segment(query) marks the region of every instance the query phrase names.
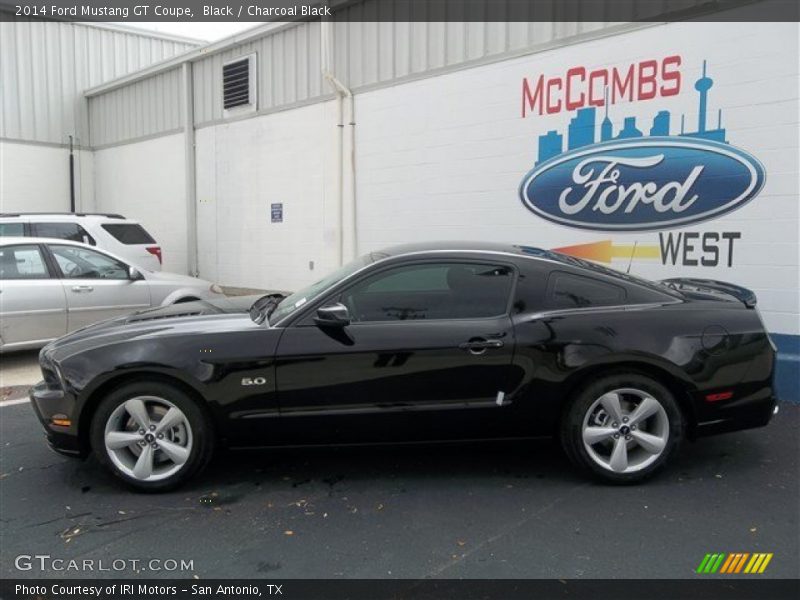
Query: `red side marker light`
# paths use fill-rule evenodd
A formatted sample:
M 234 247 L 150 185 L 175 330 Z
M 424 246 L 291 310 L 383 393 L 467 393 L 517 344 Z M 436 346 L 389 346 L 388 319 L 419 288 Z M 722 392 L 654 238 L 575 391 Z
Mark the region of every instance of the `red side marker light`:
M 733 397 L 733 391 L 725 391 L 727 392 L 722 392 L 711 394 L 706 395 L 705 399 L 709 402 L 714 402 L 718 401 L 727 400 Z

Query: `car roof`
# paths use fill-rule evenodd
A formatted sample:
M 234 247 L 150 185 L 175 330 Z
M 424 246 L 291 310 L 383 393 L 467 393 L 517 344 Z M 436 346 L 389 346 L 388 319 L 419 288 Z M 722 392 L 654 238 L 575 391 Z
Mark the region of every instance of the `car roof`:
M 558 264 L 592 274 L 605 276 L 629 283 L 640 285 L 672 295 L 675 295 L 652 281 L 586 260 L 578 258 L 558 252 L 528 245 L 490 242 L 462 241 L 448 241 L 446 242 L 426 242 L 398 245 L 382 249 L 371 253 L 371 257 L 373 261 L 399 257 L 412 254 L 439 253 L 470 253 L 505 254 L 535 260 Z
M 45 222 L 52 223 L 98 223 L 107 224 L 116 223 L 130 225 L 130 224 L 139 225 L 139 221 L 118 215 L 113 214 L 87 213 L 2 213 L 0 216 L 0 223 L 41 223 Z
M 122 215 L 113 213 L 63 213 L 55 212 L 49 213 L 45 212 L 37 213 L 0 213 L 0 221 L 4 222 L 29 221 L 35 222 L 44 220 L 57 222 L 64 221 L 91 221 L 114 222 L 137 223 L 136 220 L 127 218 Z
M 391 257 L 428 252 L 482 252 L 495 253 L 500 252 L 508 254 L 525 255 L 524 249 L 530 247 L 504 243 L 477 241 L 430 241 L 397 245 L 381 249 L 374 253 L 385 257 Z M 539 252 L 546 252 L 537 248 L 533 248 Z
M 97 249 L 96 247 L 80 242 L 57 238 L 32 237 L 12 236 L 0 237 L 0 245 L 7 245 L 23 243 L 24 244 L 58 244 L 69 245 L 88 248 L 91 249 Z M 102 249 L 103 253 L 108 251 Z

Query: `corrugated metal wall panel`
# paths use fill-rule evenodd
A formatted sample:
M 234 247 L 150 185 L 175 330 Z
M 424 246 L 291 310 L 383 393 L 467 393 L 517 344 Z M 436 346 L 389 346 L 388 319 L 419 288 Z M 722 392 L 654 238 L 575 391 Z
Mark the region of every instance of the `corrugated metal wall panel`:
M 195 89 L 194 108 L 196 125 L 202 125 L 223 119 L 221 76 L 223 63 L 235 58 L 256 53 L 258 99 L 257 106 L 258 111 L 268 111 L 284 106 L 316 99 L 328 93 L 321 72 L 320 22 L 314 21 L 301 23 L 274 32 L 252 41 L 196 61 L 193 66 L 193 72 Z
M 89 116 L 91 124 L 91 147 L 100 147 L 180 129 L 183 125 L 182 94 L 182 68 L 179 66 L 170 70 L 94 97 L 89 98 Z
M 593 22 L 548 22 L 541 19 L 556 17 L 563 8 L 560 0 L 535 4 L 537 22 L 401 22 L 407 2 L 392 3 L 364 0 L 339 7 L 333 26 L 335 75 L 355 91 L 412 77 L 543 49 L 622 25 L 604 21 L 609 0 L 591 4 Z M 77 24 L 75 23 L 0 23 L 0 80 L 10 89 L 18 89 L 20 94 L 4 94 L 0 136 L 62 142 L 71 131 L 87 131 L 85 102 L 46 101 L 47 94 L 60 86 L 62 98 L 77 97 L 75 93 L 191 48 L 187 45 Z M 223 120 L 221 75 L 223 62 L 255 52 L 257 59 L 258 112 L 265 112 L 326 97 L 332 94 L 321 73 L 320 21 L 308 21 L 267 32 L 257 38 L 198 59 L 193 63 L 195 124 L 200 126 Z M 170 76 L 158 74 L 92 98 L 92 145 L 106 145 L 180 128 L 181 81 L 179 72 L 170 70 Z M 615 0 L 615 17 L 623 4 L 629 7 L 631 21 L 659 13 L 654 3 L 647 3 L 652 13 L 644 14 L 639 3 Z M 46 75 L 29 68 L 35 60 L 48 62 Z M 682 0 L 686 9 L 702 4 L 704 0 Z M 431 10 L 424 2 L 414 4 L 415 10 Z M 20 105 L 19 98 L 33 98 L 33 105 Z M 368 20 L 393 16 L 397 21 L 372 21 Z M 675 3 L 661 8 L 675 10 Z
M 152 37 L 127 31 L 67 22 L 33 21 L 0 21 L 0 79 L 4 91 L 0 105 L 0 138 L 49 143 L 65 143 L 72 134 L 80 144 L 87 145 L 87 114 L 82 92 L 86 89 L 194 48 L 194 44 Z
M 335 25 L 336 55 L 336 75 L 347 85 L 354 89 L 385 83 L 405 77 L 455 67 L 472 62 L 499 59 L 506 55 L 512 55 L 562 42 L 621 24 L 616 22 L 551 23 L 547 22 L 379 22 L 337 21 Z M 360 5 L 356 5 L 348 11 L 358 11 Z

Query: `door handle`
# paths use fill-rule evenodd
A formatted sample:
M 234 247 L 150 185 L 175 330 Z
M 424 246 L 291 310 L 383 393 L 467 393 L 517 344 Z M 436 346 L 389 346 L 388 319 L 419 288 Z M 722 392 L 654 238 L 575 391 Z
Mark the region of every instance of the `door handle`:
M 496 349 L 501 348 L 505 345 L 503 341 L 496 339 L 489 339 L 477 338 L 461 344 L 459 346 L 460 349 L 468 351 L 474 354 L 482 354 L 488 349 Z
M 81 293 L 92 292 L 94 288 L 92 287 L 94 286 L 86 285 L 77 285 L 72 287 L 72 291 L 76 293 Z

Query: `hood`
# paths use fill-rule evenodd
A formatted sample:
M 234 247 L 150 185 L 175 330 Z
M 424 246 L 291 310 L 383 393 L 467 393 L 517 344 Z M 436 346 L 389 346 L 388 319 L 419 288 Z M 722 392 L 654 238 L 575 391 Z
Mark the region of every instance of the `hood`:
M 161 281 L 170 282 L 174 284 L 181 284 L 185 286 L 196 287 L 209 287 L 213 284 L 208 281 L 187 275 L 160 271 L 150 271 L 148 270 L 143 272 L 146 279 L 152 281 Z
M 248 314 L 248 309 L 259 296 L 221 297 L 212 299 L 181 303 L 138 311 L 132 314 L 100 322 L 68 334 L 48 344 L 42 351 L 44 355 L 58 360 L 82 350 L 135 339 L 142 339 L 154 336 L 208 333 L 251 329 L 262 329 L 266 326 L 255 324 Z

